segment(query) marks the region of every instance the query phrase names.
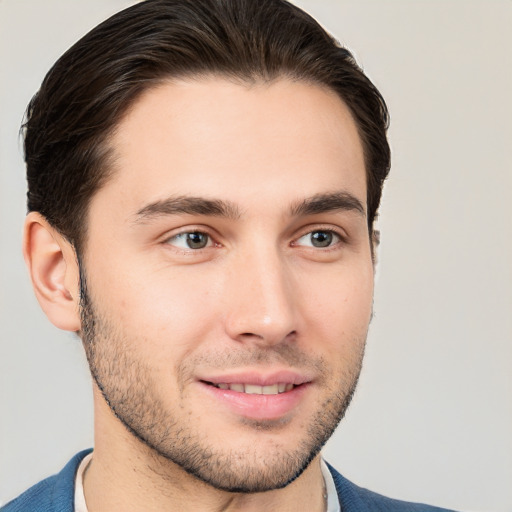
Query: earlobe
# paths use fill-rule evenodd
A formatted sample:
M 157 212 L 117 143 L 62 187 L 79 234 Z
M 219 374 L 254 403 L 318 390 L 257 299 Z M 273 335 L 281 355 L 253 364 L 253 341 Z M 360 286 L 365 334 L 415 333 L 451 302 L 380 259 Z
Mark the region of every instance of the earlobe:
M 30 212 L 27 216 L 24 227 L 23 252 L 37 299 L 43 310 L 51 322 L 60 329 L 76 332 L 80 330 L 79 299 L 79 274 L 77 261 L 74 249 L 70 243 L 48 223 L 42 215 L 36 212 Z

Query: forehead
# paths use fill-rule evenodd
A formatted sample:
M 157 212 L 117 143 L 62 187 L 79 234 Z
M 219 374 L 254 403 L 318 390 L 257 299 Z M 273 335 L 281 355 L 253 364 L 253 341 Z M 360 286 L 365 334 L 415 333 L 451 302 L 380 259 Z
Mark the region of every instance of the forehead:
M 295 201 L 302 196 L 342 189 L 357 195 L 365 205 L 366 189 L 363 150 L 356 126 L 348 108 L 335 92 L 317 85 L 283 79 L 268 83 L 240 84 L 216 77 L 167 82 L 145 92 L 135 103 L 120 123 L 110 141 L 115 156 L 113 177 L 97 195 L 118 194 L 118 199 L 128 207 L 139 208 L 146 201 L 173 195 L 192 195 L 247 201 L 255 194 L 270 201 Z

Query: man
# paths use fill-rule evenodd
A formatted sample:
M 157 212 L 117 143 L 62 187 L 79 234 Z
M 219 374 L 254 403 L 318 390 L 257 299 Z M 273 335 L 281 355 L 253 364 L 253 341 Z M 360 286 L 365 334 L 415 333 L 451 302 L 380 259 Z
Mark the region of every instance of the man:
M 90 32 L 57 61 L 28 108 L 25 136 L 29 211 L 25 225 L 24 252 L 37 298 L 47 316 L 57 327 L 80 335 L 94 381 L 95 447 L 74 457 L 61 473 L 34 486 L 1 510 L 110 511 L 166 510 L 302 510 L 306 511 L 441 510 L 382 497 L 353 485 L 322 460 L 319 452 L 342 418 L 357 385 L 372 308 L 375 243 L 374 222 L 390 158 L 386 135 L 388 116 L 384 100 L 349 55 L 307 14 L 281 0 L 147 0 L 119 13 Z

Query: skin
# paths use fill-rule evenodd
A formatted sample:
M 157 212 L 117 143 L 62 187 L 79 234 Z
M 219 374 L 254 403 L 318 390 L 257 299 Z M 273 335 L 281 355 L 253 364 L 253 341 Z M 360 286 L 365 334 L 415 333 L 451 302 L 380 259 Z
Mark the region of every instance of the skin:
M 79 271 L 73 249 L 37 212 L 27 216 L 24 251 L 39 302 L 52 322 L 62 329 L 81 331 L 94 382 L 95 454 L 83 481 L 89 512 L 105 510 L 203 510 L 324 510 L 323 484 L 317 452 L 341 419 L 357 381 L 372 310 L 373 266 L 366 214 L 366 187 L 363 151 L 354 121 L 344 103 L 333 92 L 317 86 L 283 79 L 267 84 L 239 85 L 218 77 L 165 83 L 145 93 L 122 120 L 110 142 L 116 156 L 114 176 L 92 198 L 88 214 L 88 235 L 81 261 L 85 306 L 80 313 Z M 267 417 L 265 407 L 258 418 L 232 407 L 203 381 L 243 372 L 263 378 L 286 370 L 306 381 L 297 399 L 284 412 Z M 197 198 L 220 201 L 225 211 L 198 211 Z M 189 248 L 183 233 L 198 232 L 205 247 Z M 321 207 L 310 207 L 322 195 Z M 196 458 L 186 466 L 185 456 Z

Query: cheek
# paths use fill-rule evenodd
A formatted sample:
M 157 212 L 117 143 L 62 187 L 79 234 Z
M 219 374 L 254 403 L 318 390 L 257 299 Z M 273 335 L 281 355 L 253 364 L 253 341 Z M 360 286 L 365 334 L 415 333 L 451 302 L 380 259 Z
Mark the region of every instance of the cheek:
M 322 338 L 329 341 L 334 347 L 339 348 L 340 343 L 350 344 L 360 340 L 364 343 L 373 308 L 373 268 L 369 265 L 362 265 L 349 269 L 343 269 L 326 274 L 323 279 L 315 275 L 308 286 L 309 292 L 303 291 L 302 296 L 306 298 L 302 303 L 302 308 L 307 317 L 306 325 L 314 325 L 318 331 L 322 333 Z
M 202 279 L 191 280 L 190 273 L 184 272 L 155 272 L 148 274 L 123 272 L 118 268 L 116 272 L 102 280 L 100 285 L 93 288 L 98 292 L 95 303 L 100 305 L 102 311 L 112 321 L 131 339 L 144 339 L 145 347 L 162 356 L 169 354 L 176 358 L 179 354 L 191 351 L 211 332 L 215 314 L 212 294 Z

